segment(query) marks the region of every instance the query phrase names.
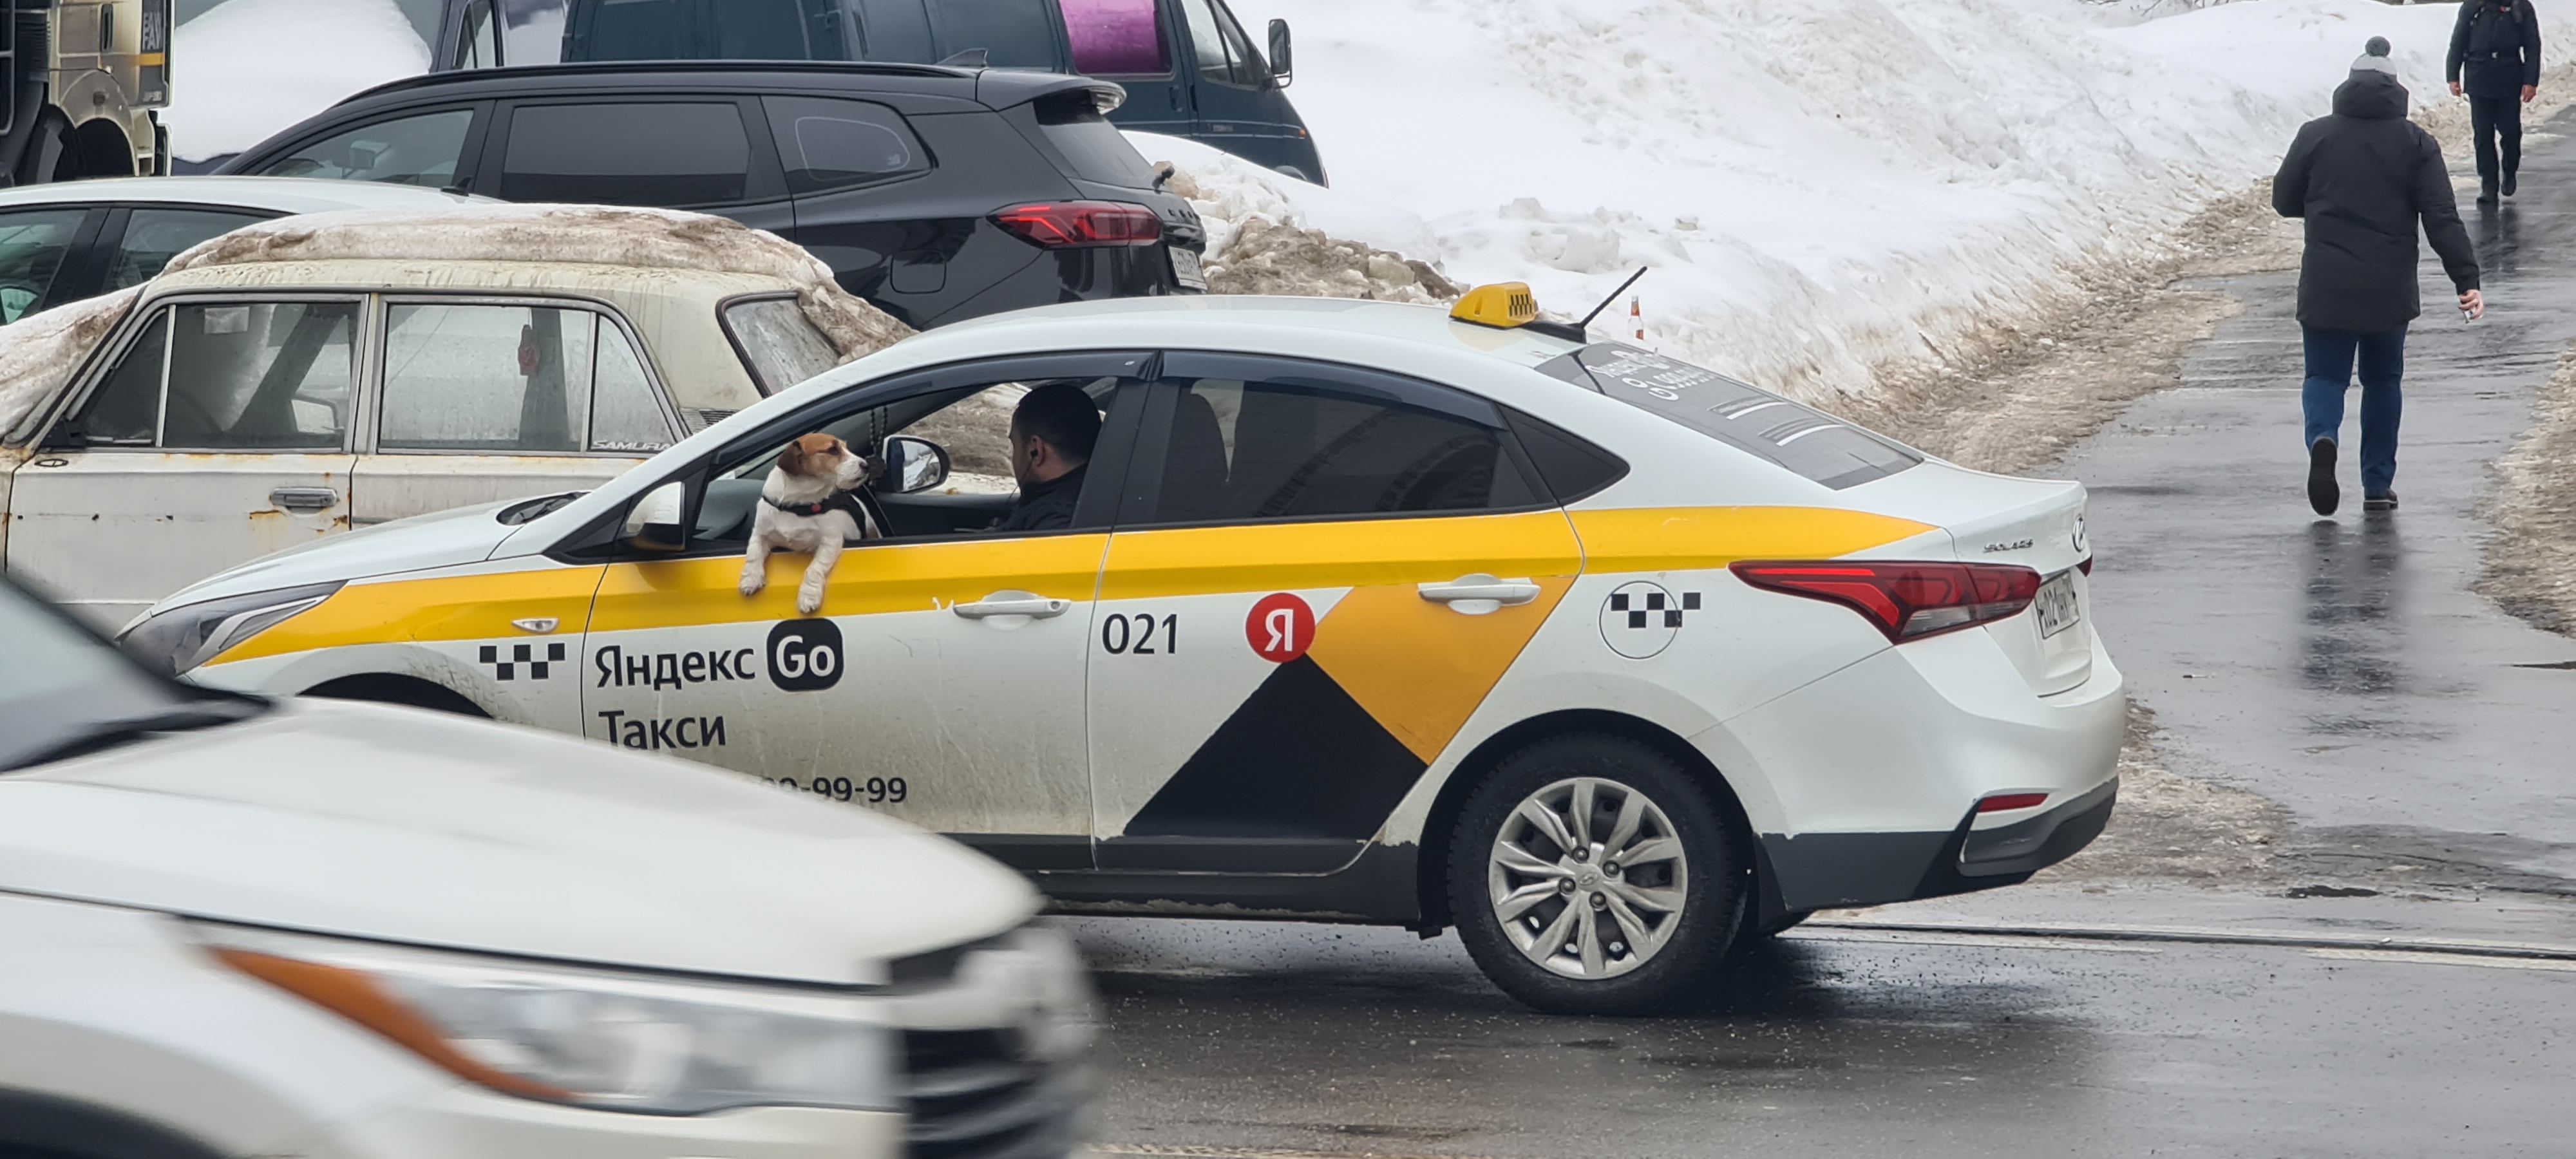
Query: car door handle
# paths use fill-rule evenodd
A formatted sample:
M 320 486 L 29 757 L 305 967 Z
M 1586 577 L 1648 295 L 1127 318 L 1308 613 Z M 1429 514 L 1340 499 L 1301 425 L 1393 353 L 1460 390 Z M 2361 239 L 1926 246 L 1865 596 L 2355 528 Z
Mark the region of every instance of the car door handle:
M 1004 591 L 990 594 L 982 600 L 951 605 L 951 610 L 958 616 L 970 619 L 983 619 L 1006 616 L 1023 616 L 1035 619 L 1052 618 L 1066 613 L 1073 606 L 1072 601 L 1045 597 L 1021 591 Z
M 328 488 L 300 487 L 279 487 L 270 492 L 269 498 L 275 506 L 293 511 L 307 512 L 323 510 L 339 504 L 340 493 Z
M 1421 583 L 1416 587 L 1423 600 L 1447 604 L 1452 610 L 1471 615 L 1487 614 L 1503 606 L 1514 606 L 1529 603 L 1542 594 L 1541 586 L 1527 579 L 1500 579 L 1487 573 L 1474 573 L 1446 583 Z

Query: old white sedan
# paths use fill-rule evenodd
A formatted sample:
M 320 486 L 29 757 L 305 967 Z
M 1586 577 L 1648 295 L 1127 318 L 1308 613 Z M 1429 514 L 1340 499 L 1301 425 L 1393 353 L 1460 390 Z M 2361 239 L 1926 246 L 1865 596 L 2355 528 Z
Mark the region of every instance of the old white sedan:
M 822 264 L 778 237 L 698 214 L 568 207 L 463 205 L 311 215 L 252 225 L 185 252 L 147 284 L 0 327 L 0 498 L 6 498 L 6 568 L 109 627 L 185 584 L 236 564 L 338 532 L 455 506 L 592 488 L 711 423 L 906 331 L 832 283 Z

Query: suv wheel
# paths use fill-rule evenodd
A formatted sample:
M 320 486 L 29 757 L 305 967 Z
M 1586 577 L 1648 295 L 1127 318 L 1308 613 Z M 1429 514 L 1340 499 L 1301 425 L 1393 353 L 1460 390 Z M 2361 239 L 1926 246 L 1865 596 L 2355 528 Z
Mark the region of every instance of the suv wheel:
M 1696 995 L 1721 966 L 1740 919 L 1745 885 L 1739 853 L 1703 786 L 1673 762 L 1637 741 L 1606 735 L 1576 735 L 1543 740 L 1508 756 L 1468 798 L 1451 841 L 1447 879 L 1454 919 L 1472 956 L 1495 985 L 1533 1008 L 1565 1014 L 1642 1014 L 1659 1012 Z

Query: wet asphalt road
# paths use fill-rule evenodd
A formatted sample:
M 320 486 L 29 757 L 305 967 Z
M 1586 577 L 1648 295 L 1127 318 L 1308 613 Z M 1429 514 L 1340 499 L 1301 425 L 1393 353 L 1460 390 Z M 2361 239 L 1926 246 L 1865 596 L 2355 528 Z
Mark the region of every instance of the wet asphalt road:
M 1737 1155 L 2566 1155 L 2575 1144 L 2576 965 L 2197 945 L 2087 945 L 2048 939 L 1979 939 L 1799 930 L 1738 971 L 1735 997 L 1688 1016 L 1629 1020 L 1534 1016 L 1485 985 L 1452 937 L 1426 943 L 1398 931 L 1219 923 L 1095 920 L 1078 924 L 1113 1024 L 1101 1140 L 1104 1153 L 1467 1155 L 1538 1159 Z
M 2139 699 L 2156 710 L 2170 765 L 2278 800 L 2302 828 L 2296 848 L 2316 871 L 2365 876 L 2406 864 L 2406 881 L 2576 894 L 2576 726 L 2576 670 L 2528 667 L 2576 659 L 2576 642 L 2529 627 L 2470 591 L 2486 526 L 2475 516 L 2491 463 L 2522 434 L 2532 398 L 2576 332 L 2576 149 L 2550 141 L 2525 160 L 2521 195 L 2493 211 L 2462 204 L 2480 255 L 2490 310 L 2480 322 L 2463 324 L 2428 247 L 2421 293 L 2427 309 L 2408 340 L 2398 478 L 2401 511 L 2366 516 L 2359 511 L 2357 386 L 2347 399 L 2342 513 L 2319 520 L 2305 501 L 2293 273 L 2218 282 L 2248 307 L 2185 361 L 2182 385 L 2141 400 L 2059 467 L 2091 487 L 2095 616 Z M 2576 131 L 2576 115 L 2561 114 L 2552 130 Z
M 1451 937 L 1425 943 L 1399 932 L 1264 923 L 1077 921 L 1111 1019 L 1100 1142 L 1104 1153 L 1245 1156 L 1303 1153 L 1506 1157 L 1772 1155 L 2576 1155 L 2576 963 L 2185 943 L 2122 944 L 1805 928 L 1758 953 L 1708 1009 L 1656 1020 L 1535 1016 L 1487 986 Z M 2094 613 L 2140 698 L 2157 711 L 2169 764 L 2280 801 L 2297 825 L 2283 864 L 2393 894 L 2328 904 L 2160 887 L 2008 892 L 1884 912 L 2116 921 L 2296 922 L 2350 930 L 2476 933 L 2509 900 L 2517 931 L 2576 944 L 2576 672 L 2526 666 L 2576 660 L 2576 641 L 2531 629 L 2470 592 L 2485 528 L 2475 517 L 2490 463 L 2518 437 L 2532 397 L 2576 332 L 2576 148 L 2532 138 L 2519 199 L 2495 212 L 2464 206 L 2485 267 L 2489 316 L 2463 326 L 2427 252 L 2426 311 L 2409 344 L 2397 514 L 2363 517 L 2350 453 L 2344 513 L 2321 521 L 2304 504 L 2293 274 L 2220 282 L 2248 306 L 2187 360 L 2183 385 L 2141 400 L 2058 468 L 2093 487 Z M 2576 110 L 2549 128 L 2576 132 Z

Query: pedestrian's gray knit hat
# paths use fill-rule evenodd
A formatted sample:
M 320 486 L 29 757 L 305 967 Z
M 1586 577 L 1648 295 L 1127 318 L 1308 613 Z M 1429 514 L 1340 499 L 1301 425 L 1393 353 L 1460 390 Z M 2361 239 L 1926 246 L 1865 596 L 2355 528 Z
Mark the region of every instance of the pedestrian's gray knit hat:
M 2368 70 L 2382 72 L 2394 76 L 2397 70 L 2390 58 L 2391 46 L 2385 37 L 2373 36 L 2366 42 L 2365 53 L 2353 62 L 2352 71 L 2357 72 Z

